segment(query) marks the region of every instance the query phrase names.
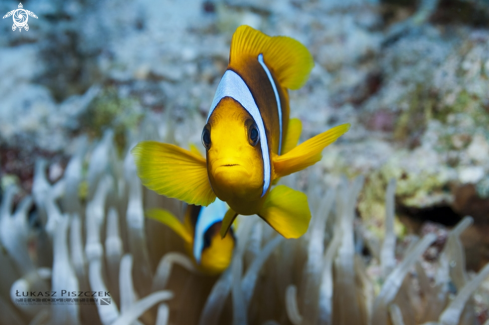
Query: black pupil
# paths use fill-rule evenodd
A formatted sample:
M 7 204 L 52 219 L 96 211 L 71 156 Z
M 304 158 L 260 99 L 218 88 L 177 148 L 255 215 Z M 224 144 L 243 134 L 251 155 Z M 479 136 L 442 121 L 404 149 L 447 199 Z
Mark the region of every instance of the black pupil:
M 212 235 L 210 231 L 208 230 L 204 233 L 203 244 L 204 244 L 203 247 L 204 249 L 210 247 L 211 245 L 211 235 Z
M 210 144 L 210 133 L 206 128 L 205 132 L 204 130 L 203 139 L 206 145 Z
M 250 134 L 250 137 L 253 142 L 256 142 L 258 137 L 258 131 L 257 129 L 253 127 Z

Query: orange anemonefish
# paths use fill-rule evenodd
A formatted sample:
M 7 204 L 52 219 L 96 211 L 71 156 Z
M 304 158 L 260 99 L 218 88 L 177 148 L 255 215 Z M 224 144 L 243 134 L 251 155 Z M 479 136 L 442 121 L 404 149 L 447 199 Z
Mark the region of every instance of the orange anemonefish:
M 211 275 L 222 273 L 229 266 L 235 244 L 235 238 L 232 229 L 222 240 L 219 234 L 222 220 L 228 208 L 226 204 L 218 199 L 207 207 L 189 205 L 186 210 L 183 225 L 177 217 L 166 210 L 160 209 L 153 209 L 146 211 L 146 215 L 150 218 L 158 221 L 168 226 L 185 241 L 185 247 L 198 269 L 204 273 Z
M 314 64 L 313 59 L 307 48 L 294 39 L 282 36 L 270 37 L 248 26 L 240 26 L 232 37 L 229 64 L 217 88 L 202 134 L 202 142 L 206 149 L 206 159 L 194 151 L 188 151 L 174 145 L 149 141 L 140 143 L 133 149 L 139 176 L 146 187 L 166 196 L 179 199 L 191 204 L 206 206 L 215 200 L 216 196 L 230 206 L 221 226 L 221 236 L 225 235 L 237 214 L 248 215 L 257 214 L 285 238 L 297 238 L 306 232 L 311 217 L 306 194 L 281 185 L 271 188 L 279 178 L 299 171 L 318 162 L 325 147 L 332 143 L 349 129 L 349 124 L 340 125 L 314 137 L 297 146 L 302 127 L 299 119 L 289 119 L 289 106 L 288 89 L 298 89 L 305 83 Z

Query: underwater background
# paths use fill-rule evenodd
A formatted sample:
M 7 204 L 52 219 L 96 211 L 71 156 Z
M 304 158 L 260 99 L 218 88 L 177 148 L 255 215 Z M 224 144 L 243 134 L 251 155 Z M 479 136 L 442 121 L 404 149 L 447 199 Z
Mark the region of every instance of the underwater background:
M 133 0 L 29 0 L 21 3 L 38 17 L 29 17 L 29 30 L 13 31 L 11 16 L 0 20 L 0 324 L 339 324 L 407 324 L 489 324 L 489 38 L 489 2 L 484 0 L 322 0 L 311 1 L 233 0 Z M 324 150 L 322 161 L 304 171 L 280 181 L 307 194 L 313 217 L 307 234 L 297 240 L 285 240 L 258 217 L 238 217 L 237 241 L 231 266 L 219 276 L 200 275 L 185 251 L 183 241 L 167 227 L 143 216 L 145 209 L 163 207 L 183 219 L 184 203 L 160 196 L 142 187 L 129 151 L 139 140 L 154 140 L 201 148 L 201 133 L 215 90 L 227 66 L 231 36 L 238 26 L 247 24 L 269 35 L 285 35 L 297 39 L 309 49 L 316 63 L 308 82 L 299 90 L 290 92 L 291 117 L 299 117 L 304 125 L 301 142 L 338 124 L 351 123 L 350 131 Z M 18 301 L 16 292 L 111 291 L 110 305 L 48 304 L 26 304 Z M 1 16 L 18 7 L 19 2 L 0 0 Z

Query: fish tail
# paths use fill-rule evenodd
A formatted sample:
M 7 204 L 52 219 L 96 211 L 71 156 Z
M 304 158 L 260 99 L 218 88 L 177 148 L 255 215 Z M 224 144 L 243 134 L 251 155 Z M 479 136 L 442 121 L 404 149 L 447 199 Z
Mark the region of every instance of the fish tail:
M 263 219 L 273 228 L 279 233 L 286 238 L 298 238 L 304 234 L 307 231 L 311 217 L 307 197 L 304 193 L 292 189 L 284 185 L 278 185 L 268 195 L 263 205 L 258 214 Z
M 298 41 L 292 38 L 284 36 L 277 36 L 271 37 L 246 25 L 242 25 L 235 31 L 231 44 L 230 59 L 230 63 L 236 63 L 249 56 L 257 57 L 261 53 L 266 66 L 269 68 L 281 87 L 293 90 L 301 88 L 305 84 L 314 65 L 312 56 L 306 47 Z

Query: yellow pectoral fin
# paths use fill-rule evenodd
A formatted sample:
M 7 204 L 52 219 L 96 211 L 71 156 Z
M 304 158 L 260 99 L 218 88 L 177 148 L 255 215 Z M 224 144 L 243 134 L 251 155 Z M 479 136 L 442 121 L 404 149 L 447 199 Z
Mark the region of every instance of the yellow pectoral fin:
M 294 190 L 284 185 L 277 186 L 269 193 L 263 206 L 260 210 L 259 215 L 264 220 L 279 233 L 286 238 L 298 238 L 304 234 L 307 231 L 311 217 L 311 215 L 308 204 L 307 197 L 304 193 Z
M 221 238 L 224 238 L 229 230 L 233 222 L 237 216 L 237 213 L 231 209 L 229 209 L 226 213 L 222 221 L 221 228 L 220 232 Z
M 205 158 L 198 148 L 195 144 L 191 143 L 189 146 L 190 152 L 204 159 L 205 159 Z
M 288 127 L 282 150 L 282 154 L 285 154 L 290 151 L 297 146 L 300 136 L 302 129 L 302 125 L 301 121 L 297 118 L 293 118 L 289 120 L 289 122 Z
M 176 233 L 188 243 L 192 243 L 192 236 L 188 230 L 173 214 L 166 210 L 162 209 L 151 209 L 146 211 L 146 217 L 150 218 L 160 222 L 168 226 Z
M 275 155 L 273 158 L 274 170 L 275 174 L 274 178 L 282 177 L 306 168 L 318 162 L 321 158 L 321 153 L 324 148 L 335 141 L 349 129 L 350 125 L 348 124 L 341 124 L 306 141 L 285 154 L 279 156 Z
M 184 201 L 189 204 L 201 205 L 206 206 L 213 202 L 216 197 L 211 187 L 208 177 L 206 164 L 206 160 L 198 155 L 174 145 L 150 141 L 140 142 L 132 151 L 139 175 L 144 186 L 162 195 Z

